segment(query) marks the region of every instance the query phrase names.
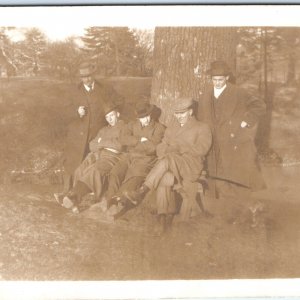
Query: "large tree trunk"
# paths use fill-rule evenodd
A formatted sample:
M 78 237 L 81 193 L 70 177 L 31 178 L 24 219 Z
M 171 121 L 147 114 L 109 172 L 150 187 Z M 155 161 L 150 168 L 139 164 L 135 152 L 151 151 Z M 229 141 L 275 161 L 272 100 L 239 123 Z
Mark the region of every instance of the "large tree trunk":
M 195 100 L 199 99 L 209 78 L 207 77 L 206 72 L 209 68 L 212 61 L 221 59 L 227 61 L 233 70 L 235 70 L 236 34 L 236 28 L 219 28 L 197 27 L 159 27 L 155 29 L 154 52 L 154 65 L 152 87 L 151 98 L 152 102 L 162 109 L 161 122 L 167 125 L 172 118 L 172 107 L 174 103 L 179 97 L 188 96 L 192 96 Z

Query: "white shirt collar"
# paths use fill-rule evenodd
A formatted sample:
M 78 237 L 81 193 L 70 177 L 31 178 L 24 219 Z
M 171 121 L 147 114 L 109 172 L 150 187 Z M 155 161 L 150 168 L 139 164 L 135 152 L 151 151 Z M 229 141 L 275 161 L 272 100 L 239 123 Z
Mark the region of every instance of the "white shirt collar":
M 218 89 L 214 88 L 214 94 L 215 98 L 219 98 L 219 97 L 225 89 L 227 85 L 226 84 L 220 89 Z
M 89 91 L 94 89 L 94 82 L 92 82 L 91 87 L 88 85 L 84 84 L 84 88 L 87 89 L 85 90 L 89 92 Z

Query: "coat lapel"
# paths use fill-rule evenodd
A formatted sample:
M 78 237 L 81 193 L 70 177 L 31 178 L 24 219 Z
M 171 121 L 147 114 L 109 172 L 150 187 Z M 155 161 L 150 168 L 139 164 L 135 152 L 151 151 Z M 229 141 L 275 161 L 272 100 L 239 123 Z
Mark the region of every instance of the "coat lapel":
M 236 106 L 237 98 L 235 94 L 235 90 L 233 86 L 229 83 L 228 83 L 226 88 L 221 95 L 218 100 L 221 101 L 221 109 L 222 113 L 221 118 L 220 118 L 218 123 L 221 124 L 228 120 L 233 113 L 234 110 Z

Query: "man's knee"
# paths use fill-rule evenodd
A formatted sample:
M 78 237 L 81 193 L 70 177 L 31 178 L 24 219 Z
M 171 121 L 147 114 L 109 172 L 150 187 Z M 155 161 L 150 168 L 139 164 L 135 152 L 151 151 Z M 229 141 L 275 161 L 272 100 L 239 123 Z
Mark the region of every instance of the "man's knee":
M 168 172 L 166 172 L 161 179 L 159 185 L 159 187 L 169 186 L 173 186 L 175 182 L 175 178 L 173 174 L 174 173 Z

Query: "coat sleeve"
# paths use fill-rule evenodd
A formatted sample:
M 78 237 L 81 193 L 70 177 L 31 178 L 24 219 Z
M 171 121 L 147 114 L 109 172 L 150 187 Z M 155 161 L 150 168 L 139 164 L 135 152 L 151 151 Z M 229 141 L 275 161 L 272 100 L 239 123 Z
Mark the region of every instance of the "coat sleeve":
M 102 136 L 104 129 L 105 128 L 101 128 L 95 138 L 91 140 L 89 144 L 89 148 L 91 152 L 95 152 L 99 150 L 101 148 L 102 148 L 98 142 L 98 139 Z
M 192 156 L 199 156 L 204 157 L 208 152 L 211 146 L 212 142 L 212 136 L 211 131 L 208 125 L 202 123 L 197 132 L 197 136 L 194 143 L 192 145 L 182 144 L 179 145 L 179 152 L 182 154 L 189 154 Z
M 264 102 L 260 97 L 252 95 L 249 95 L 245 90 L 241 89 L 239 91 L 240 95 L 238 95 L 239 98 L 244 100 L 246 103 L 246 111 L 243 118 L 243 121 L 247 122 L 247 124 L 251 127 L 255 125 L 258 121 L 260 117 L 264 115 L 266 110 L 266 106 Z
M 135 148 L 136 151 L 141 153 L 145 153 L 147 155 L 152 155 L 156 153 L 156 149 L 157 145 L 161 142 L 162 139 L 164 134 L 165 128 L 164 126 L 158 123 L 157 123 L 153 132 L 152 135 L 147 137 L 148 139 L 148 141 L 143 142 L 139 142 Z
M 121 131 L 120 137 L 120 141 L 122 145 L 132 147 L 138 144 L 139 139 L 133 135 L 133 128 L 134 124 L 132 121 L 125 126 L 124 127 Z

